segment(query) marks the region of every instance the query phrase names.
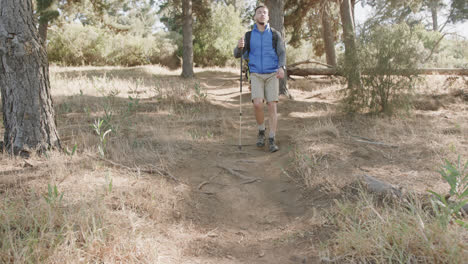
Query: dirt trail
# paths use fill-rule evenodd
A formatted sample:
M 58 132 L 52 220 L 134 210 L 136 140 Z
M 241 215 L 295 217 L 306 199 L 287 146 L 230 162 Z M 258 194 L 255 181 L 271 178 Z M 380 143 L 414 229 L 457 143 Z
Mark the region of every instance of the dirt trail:
M 291 141 L 293 121 L 280 118 L 277 140 L 281 149 L 275 153 L 268 153 L 268 146 L 261 148 L 256 147 L 256 128 L 250 101 L 250 93 L 243 92 L 243 127 L 242 150 L 238 149 L 238 117 L 236 128 L 231 131 L 226 131 L 221 140 L 215 144 L 194 148 L 190 159 L 185 161 L 183 166 L 175 172 L 190 188 L 183 207 L 178 209 L 184 214 L 184 219 L 193 223 L 196 230 L 205 235 L 190 242 L 190 246 L 185 245 L 184 255 L 193 257 L 188 263 L 316 263 L 318 260 L 310 241 L 309 233 L 312 228 L 304 229 L 306 222 L 314 218 L 313 205 L 304 198 L 301 189 L 282 171 L 290 162 Z M 239 116 L 239 91 L 237 78 L 231 74 L 223 76 L 204 75 L 200 79 L 208 91 L 210 103 L 223 105 L 229 107 L 232 119 Z M 279 106 L 280 115 L 284 106 L 288 104 L 288 99 Z

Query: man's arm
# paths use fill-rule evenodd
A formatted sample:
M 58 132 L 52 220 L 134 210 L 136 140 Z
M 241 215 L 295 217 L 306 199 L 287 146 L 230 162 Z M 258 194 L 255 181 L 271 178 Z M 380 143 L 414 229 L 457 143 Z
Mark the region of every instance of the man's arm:
M 278 58 L 278 70 L 276 74 L 276 77 L 281 79 L 284 78 L 284 68 L 286 65 L 286 55 L 285 44 L 279 32 L 277 32 L 277 37 L 276 50 Z
M 278 31 L 277 36 L 277 41 L 276 50 L 278 58 L 278 67 L 280 68 L 284 66 L 286 66 L 286 55 L 285 44 L 282 37 L 281 36 L 281 35 Z

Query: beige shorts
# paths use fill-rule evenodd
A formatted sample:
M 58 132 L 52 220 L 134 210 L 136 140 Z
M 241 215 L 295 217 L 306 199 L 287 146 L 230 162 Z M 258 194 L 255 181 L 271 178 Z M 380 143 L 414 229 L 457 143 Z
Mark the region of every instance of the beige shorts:
M 253 100 L 257 98 L 262 98 L 268 102 L 277 101 L 279 100 L 279 81 L 276 76 L 276 72 L 272 73 L 266 74 L 250 73 L 251 85 L 251 99 Z

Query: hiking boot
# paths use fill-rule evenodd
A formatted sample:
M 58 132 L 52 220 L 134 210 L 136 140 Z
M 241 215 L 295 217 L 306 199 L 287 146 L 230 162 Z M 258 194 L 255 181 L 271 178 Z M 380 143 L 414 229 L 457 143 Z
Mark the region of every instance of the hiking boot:
M 269 150 L 271 153 L 275 152 L 279 150 L 279 148 L 275 143 L 275 139 L 273 138 L 269 138 Z
M 258 136 L 257 139 L 257 144 L 256 142 L 257 147 L 264 147 L 265 145 L 265 130 L 259 130 Z

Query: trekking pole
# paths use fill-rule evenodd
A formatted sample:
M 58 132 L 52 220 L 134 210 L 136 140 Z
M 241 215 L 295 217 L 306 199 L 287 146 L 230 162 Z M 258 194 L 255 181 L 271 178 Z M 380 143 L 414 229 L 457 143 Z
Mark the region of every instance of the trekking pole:
M 243 48 L 241 48 L 240 67 L 240 93 L 239 102 L 240 108 L 239 117 L 240 119 L 239 124 L 240 124 L 239 131 L 239 142 L 238 149 L 241 150 L 242 148 L 242 108 L 242 85 L 243 79 L 242 81 L 243 69 L 243 60 L 242 56 Z

